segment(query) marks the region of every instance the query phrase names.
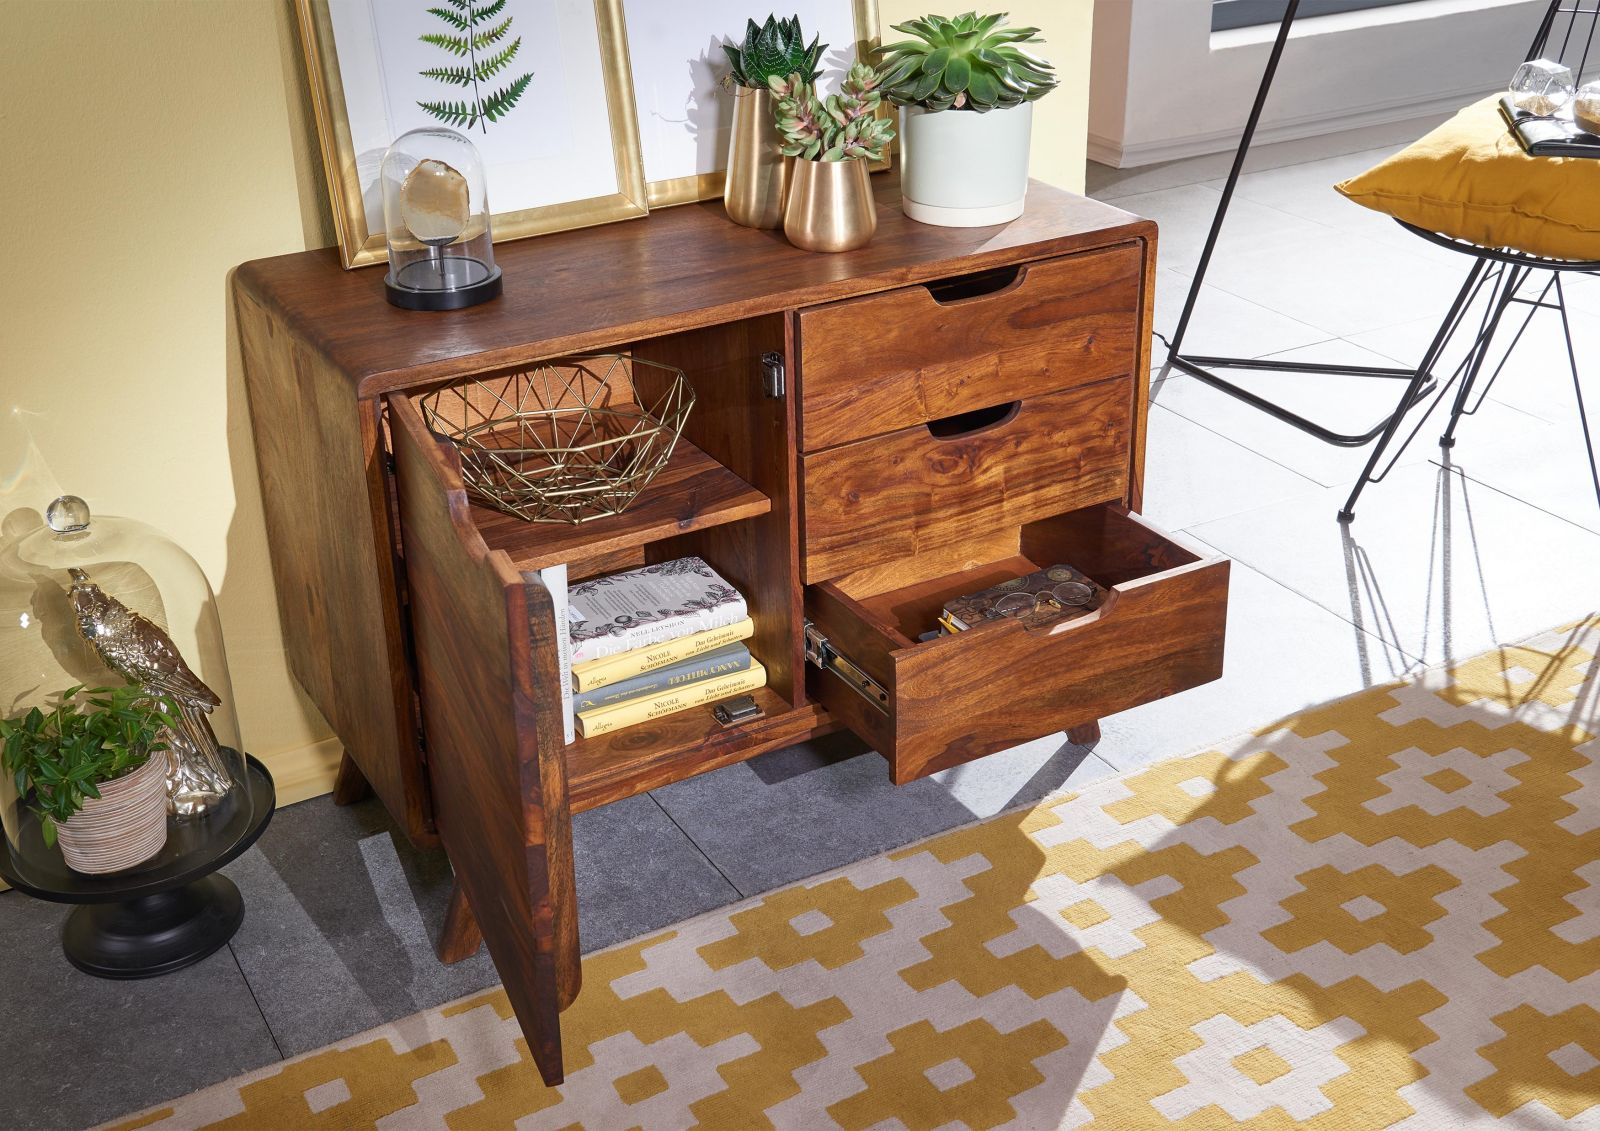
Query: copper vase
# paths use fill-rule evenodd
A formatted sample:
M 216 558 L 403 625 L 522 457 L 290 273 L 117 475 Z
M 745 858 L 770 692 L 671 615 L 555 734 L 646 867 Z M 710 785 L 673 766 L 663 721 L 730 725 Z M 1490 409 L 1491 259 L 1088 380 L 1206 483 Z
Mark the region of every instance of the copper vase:
M 791 243 L 805 250 L 817 252 L 841 252 L 861 247 L 869 242 L 876 230 L 877 220 L 867 161 L 861 158 L 841 161 L 797 160 L 790 174 L 789 192 L 784 214 L 784 233 Z
M 725 208 L 730 219 L 742 225 L 758 228 L 779 228 L 783 222 L 783 210 L 789 170 L 794 160 L 782 155 L 779 135 L 773 119 L 771 93 L 765 89 L 735 87 L 734 92 L 734 113 L 730 136 L 724 195 Z

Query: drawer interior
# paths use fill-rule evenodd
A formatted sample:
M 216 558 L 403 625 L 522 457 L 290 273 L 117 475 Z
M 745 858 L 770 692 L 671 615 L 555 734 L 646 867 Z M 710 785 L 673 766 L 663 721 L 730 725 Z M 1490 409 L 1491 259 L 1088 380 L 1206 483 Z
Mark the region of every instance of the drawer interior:
M 866 570 L 808 588 L 807 613 L 841 653 L 888 690 L 887 710 L 874 707 L 833 673 L 812 672 L 809 685 L 817 696 L 889 759 L 898 783 L 1204 683 L 1220 675 L 1229 563 L 1158 529 L 1117 505 L 1102 504 L 1031 522 L 996 536 L 965 556 L 944 553 Z M 1033 623 L 1012 619 L 987 620 L 964 632 L 918 641 L 934 628 L 944 602 L 1056 564 L 1073 565 L 1109 590 L 1099 609 L 1080 618 Z

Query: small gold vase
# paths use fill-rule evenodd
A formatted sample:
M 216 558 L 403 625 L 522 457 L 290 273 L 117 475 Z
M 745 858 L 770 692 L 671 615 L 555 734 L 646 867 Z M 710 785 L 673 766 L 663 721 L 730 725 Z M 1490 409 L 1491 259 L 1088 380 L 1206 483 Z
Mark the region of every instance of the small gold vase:
M 777 228 L 781 226 L 789 169 L 794 160 L 782 155 L 780 136 L 773 118 L 770 90 L 735 86 L 733 122 L 730 137 L 724 196 L 725 208 L 730 219 L 741 225 L 758 228 Z
M 871 188 L 868 162 L 862 158 L 839 161 L 797 160 L 790 174 L 789 192 L 784 214 L 784 233 L 791 243 L 805 250 L 817 252 L 840 252 L 862 247 L 870 241 L 877 227 L 876 207 Z

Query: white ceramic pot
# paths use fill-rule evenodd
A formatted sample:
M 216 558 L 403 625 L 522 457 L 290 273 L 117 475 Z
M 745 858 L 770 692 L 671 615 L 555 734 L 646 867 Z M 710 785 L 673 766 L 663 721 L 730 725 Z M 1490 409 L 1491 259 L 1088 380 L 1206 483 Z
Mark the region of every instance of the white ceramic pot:
M 81 873 L 99 874 L 121 871 L 147 860 L 163 849 L 167 834 L 166 755 L 159 753 L 148 758 L 144 765 L 121 777 L 98 785 L 99 799 L 87 798 L 79 812 L 57 827 L 58 842 L 68 866 Z
M 900 108 L 901 183 L 903 210 L 913 220 L 939 226 L 968 227 L 1002 224 L 1017 218 L 1023 212 L 1027 186 L 1033 104 L 1025 103 L 1015 107 L 983 113 L 967 110 L 930 111 L 908 105 Z

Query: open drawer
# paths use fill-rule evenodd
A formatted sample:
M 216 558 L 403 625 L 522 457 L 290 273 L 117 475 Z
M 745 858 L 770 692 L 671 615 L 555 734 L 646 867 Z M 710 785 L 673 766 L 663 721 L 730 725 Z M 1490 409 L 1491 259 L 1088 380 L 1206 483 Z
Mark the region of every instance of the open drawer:
M 1102 504 L 1026 524 L 984 550 L 987 561 L 963 562 L 946 558 L 876 568 L 806 588 L 808 654 L 819 667 L 808 673 L 808 691 L 838 719 L 889 759 L 893 781 L 903 783 L 1044 735 L 1079 725 L 1217 679 L 1222 669 L 1229 563 L 1160 530 L 1114 504 Z M 1056 564 L 1074 565 L 1110 591 L 1098 610 L 1080 619 L 1031 624 L 1011 619 L 990 620 L 964 632 L 918 643 L 917 636 L 936 626 L 944 601 Z

